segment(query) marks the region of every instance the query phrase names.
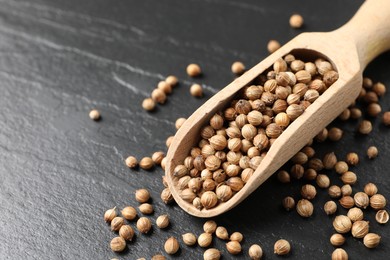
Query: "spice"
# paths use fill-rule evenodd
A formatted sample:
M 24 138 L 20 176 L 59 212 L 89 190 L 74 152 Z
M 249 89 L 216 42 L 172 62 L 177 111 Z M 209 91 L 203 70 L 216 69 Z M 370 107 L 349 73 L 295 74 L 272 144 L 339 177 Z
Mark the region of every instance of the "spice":
M 155 106 L 156 105 L 154 100 L 151 98 L 147 98 L 143 100 L 142 104 L 142 108 L 147 111 L 151 111 L 154 110 Z
M 164 91 L 160 89 L 156 88 L 158 89 L 154 89 L 151 94 L 151 97 L 153 101 L 158 103 L 163 104 L 165 103 L 167 97 Z
M 379 194 L 374 194 L 374 195 L 370 197 L 370 205 L 373 209 L 378 210 L 383 209 L 386 205 L 386 199 L 383 195 Z
M 289 23 L 292 28 L 301 28 L 303 24 L 304 20 L 303 22 L 303 18 L 302 16 L 298 14 L 295 14 L 291 16 L 289 20 Z
M 228 241 L 230 242 L 226 243 L 226 247 L 228 252 L 234 255 L 238 254 L 242 251 L 240 243 L 236 241 Z
M 284 208 L 288 211 L 289 211 L 295 208 L 295 201 L 292 197 L 288 196 L 286 197 L 282 200 L 282 204 Z
M 243 235 L 239 232 L 235 232 L 230 235 L 230 240 L 233 241 L 242 242 L 243 238 Z
M 161 90 L 166 94 L 170 94 L 172 91 L 172 85 L 168 83 L 165 81 L 160 81 L 157 86 L 157 88 Z
M 343 215 L 337 215 L 333 222 L 333 226 L 336 231 L 343 234 L 346 233 L 347 233 L 351 230 L 352 226 L 352 222 L 351 221 L 347 216 Z
M 218 198 L 216 194 L 214 192 L 210 191 L 207 191 L 203 193 L 201 197 L 201 202 L 204 208 L 209 209 L 213 207 L 217 204 L 218 200 Z
M 168 254 L 172 255 L 174 254 L 179 250 L 180 246 L 176 238 L 172 237 L 171 237 L 167 239 L 164 245 L 164 249 Z
M 352 189 L 351 185 L 347 184 L 343 185 L 341 188 L 342 196 L 350 196 L 352 193 Z
M 156 255 L 154 255 L 151 260 L 166 260 L 166 257 L 162 255 L 158 254 Z M 143 258 L 142 260 L 147 260 Z
M 119 230 L 124 223 L 124 219 L 121 217 L 114 217 L 116 218 L 112 219 L 111 224 L 111 230 L 114 231 L 119 231 Z
M 370 133 L 372 130 L 372 126 L 371 122 L 367 120 L 364 120 L 360 122 L 358 129 L 359 133 L 366 135 Z
M 334 214 L 337 210 L 337 204 L 333 201 L 327 201 L 324 205 L 324 210 L 327 215 L 330 215 Z
M 130 225 L 122 225 L 120 229 L 119 230 L 119 236 L 125 239 L 126 240 L 131 241 L 134 235 L 134 231 Z
M 89 116 L 92 120 L 96 121 L 100 119 L 100 112 L 98 110 L 94 109 L 89 112 Z
M 354 222 L 359 221 L 363 219 L 364 215 L 362 210 L 360 208 L 354 207 L 349 209 L 347 215 L 353 223 Z
M 146 215 L 152 214 L 154 210 L 153 211 L 153 206 L 151 204 L 147 203 L 144 203 L 140 205 L 139 208 L 140 212 L 144 214 L 148 214 Z
M 308 200 L 304 199 L 302 199 L 297 202 L 297 204 L 296 209 L 298 214 L 303 217 L 310 217 L 313 213 L 314 208 L 312 203 Z
M 348 171 L 349 168 L 347 163 L 343 161 L 338 161 L 340 162 L 337 162 L 334 168 L 335 170 L 338 174 L 342 174 Z
M 263 255 L 263 251 L 261 247 L 259 245 L 255 244 L 251 245 L 248 251 L 249 257 L 253 260 L 259 260 L 261 259 Z
M 237 61 L 233 63 L 231 67 L 231 71 L 235 74 L 239 75 L 243 73 L 245 71 L 245 67 L 243 63 L 238 61 Z
M 282 183 L 289 183 L 290 181 L 290 176 L 288 172 L 283 170 L 282 170 L 278 172 L 277 175 L 278 180 Z
M 338 141 L 342 138 L 343 132 L 342 130 L 336 127 L 332 127 L 330 130 L 329 128 L 328 137 L 331 141 Z
M 136 218 L 137 214 L 136 209 L 130 206 L 126 206 L 128 207 L 123 208 L 121 212 L 122 215 L 125 219 L 130 220 L 134 220 Z
M 199 84 L 193 84 L 192 86 L 191 84 L 190 90 L 190 94 L 195 97 L 202 97 L 203 95 L 203 87 Z
M 196 64 L 189 64 L 186 69 L 187 74 L 191 77 L 195 77 L 199 76 L 202 72 L 200 66 Z
M 209 233 L 201 233 L 203 234 L 199 235 L 198 240 L 197 240 L 200 247 L 208 247 L 212 242 L 212 235 Z
M 136 224 L 137 228 L 139 231 L 140 232 L 145 234 L 148 233 L 151 228 L 151 222 L 148 218 L 144 217 L 140 217 L 137 222 Z
M 368 235 L 369 229 L 369 222 L 367 221 L 359 220 L 355 222 L 354 222 L 352 226 L 351 232 L 353 237 L 358 238 L 363 238 L 367 233 Z
M 369 159 L 373 159 L 377 157 L 378 155 L 378 151 L 377 147 L 373 146 L 370 146 L 367 150 L 367 155 Z
M 229 236 L 227 231 L 225 227 L 219 226 L 219 228 L 218 226 L 216 230 L 215 234 L 216 232 L 216 237 L 218 237 L 220 239 L 225 240 L 229 239 Z
M 310 184 L 306 184 L 302 186 L 301 190 L 301 194 L 303 198 L 310 200 L 315 198 L 316 194 L 317 194 L 316 189 L 313 185 Z
M 316 178 L 316 184 L 321 188 L 328 188 L 330 185 L 330 180 L 328 176 L 324 174 L 318 174 Z
M 170 188 L 165 188 L 161 193 L 160 197 L 165 204 L 167 204 L 173 201 L 173 197 L 169 189 Z
M 104 213 L 104 221 L 107 222 L 111 222 L 117 215 L 116 211 L 116 207 L 113 208 L 108 210 Z
M 331 198 L 339 198 L 341 196 L 342 192 L 340 187 L 336 185 L 333 185 L 328 188 L 328 193 Z
M 380 224 L 386 224 L 389 220 L 389 215 L 387 211 L 385 210 L 380 210 L 376 213 L 375 217 L 376 221 Z
M 354 195 L 355 205 L 358 207 L 365 209 L 369 204 L 369 198 L 367 194 L 363 192 L 358 192 Z
M 335 166 L 337 162 L 337 158 L 335 154 L 334 153 L 334 152 L 330 153 L 329 153 L 324 156 L 323 160 L 323 164 L 325 169 L 333 169 Z
M 378 234 L 373 233 L 369 233 L 364 237 L 363 241 L 364 245 L 368 248 L 374 248 L 378 246 L 380 242 L 381 238 Z
M 177 85 L 178 83 L 178 78 L 175 76 L 171 75 L 169 76 L 165 79 L 165 83 L 166 82 L 172 86 L 173 87 Z
M 152 158 L 148 157 L 144 157 L 144 159 L 143 157 L 139 163 L 139 165 L 142 169 L 147 170 L 151 170 L 149 169 L 153 168 L 154 164 Z
M 378 189 L 376 185 L 372 183 L 367 183 L 364 187 L 364 191 L 367 195 L 371 197 L 371 196 L 375 195 L 378 191 Z
M 356 183 L 357 179 L 357 177 L 355 173 L 350 171 L 348 171 L 344 173 L 341 176 L 341 180 L 342 180 L 344 184 L 349 184 L 351 185 Z
M 382 117 L 382 121 L 384 125 L 389 126 L 390 124 L 390 111 L 386 111 L 386 113 L 385 111 Z
M 196 244 L 197 240 L 196 236 L 192 233 L 187 233 L 183 235 L 182 236 L 183 242 L 188 246 L 192 246 Z
M 339 201 L 340 205 L 345 208 L 347 209 L 352 208 L 355 204 L 355 203 L 354 199 L 350 196 L 343 196 Z
M 333 246 L 337 246 L 337 247 L 342 245 L 344 244 L 346 239 L 345 238 L 342 234 L 334 233 L 336 234 L 333 234 L 330 238 L 330 242 Z
M 121 237 L 116 237 L 112 239 L 110 243 L 111 250 L 115 252 L 120 252 L 124 250 L 126 246 L 126 240 Z
M 135 195 L 135 199 L 140 203 L 144 203 L 148 201 L 150 197 L 150 194 L 148 190 L 146 189 L 138 189 L 137 191 L 136 189 Z
M 216 231 L 217 227 L 217 223 L 216 222 L 212 220 L 209 220 L 204 223 L 203 228 L 204 232 L 212 234 Z
M 376 103 L 372 103 L 368 105 L 366 110 L 368 115 L 372 117 L 374 117 L 378 116 L 381 112 L 382 110 L 380 105 Z
M 334 250 L 331 257 L 332 259 L 333 260 L 348 260 L 348 256 L 347 252 L 343 249 L 342 248 L 338 248 Z
M 214 248 L 210 248 L 206 250 L 203 255 L 204 260 L 219 260 L 221 256 L 221 255 L 220 251 Z
M 138 163 L 137 159 L 135 157 L 131 156 L 130 156 L 126 158 L 125 162 L 126 166 L 130 168 L 134 168 L 137 167 Z
M 156 224 L 158 228 L 163 229 L 169 226 L 170 222 L 169 220 L 169 216 L 165 214 L 166 215 L 163 215 L 159 216 L 156 220 Z
M 274 245 L 274 253 L 278 255 L 286 255 L 290 252 L 291 248 L 290 244 L 287 240 L 283 239 L 279 239 L 281 240 L 276 241 Z
M 269 53 L 273 53 L 281 47 L 280 43 L 278 41 L 274 40 L 270 40 L 267 45 L 267 49 Z

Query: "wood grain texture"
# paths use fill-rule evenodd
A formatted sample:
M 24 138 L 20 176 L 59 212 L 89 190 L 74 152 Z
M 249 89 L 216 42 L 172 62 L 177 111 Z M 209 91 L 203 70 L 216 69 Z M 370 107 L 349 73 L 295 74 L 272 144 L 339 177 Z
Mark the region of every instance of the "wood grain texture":
M 150 258 L 154 254 L 163 252 L 163 242 L 171 235 L 178 237 L 187 231 L 201 234 L 203 220 L 189 216 L 176 205 L 167 207 L 160 200 L 162 170 L 148 171 L 131 171 L 124 166 L 123 160 L 127 155 L 146 156 L 157 150 L 165 150 L 165 137 L 174 134 L 175 118 L 188 116 L 207 99 L 232 80 L 230 65 L 234 60 L 241 60 L 250 68 L 267 56 L 266 44 L 272 37 L 285 43 L 302 31 L 329 31 L 343 25 L 364 1 L 324 1 L 318 9 L 318 2 L 302 0 L 300 6 L 280 0 L 271 1 L 232 1 L 210 0 L 197 1 L 73 0 L 0 0 L 0 234 L 0 259 L 125 259 Z M 291 194 L 298 199 L 300 184 L 280 185 L 275 179 L 271 178 L 239 206 L 216 220 L 230 231 L 241 231 L 245 236 L 244 251 L 253 243 L 261 243 L 267 259 L 277 259 L 272 254 L 273 242 L 282 237 L 291 241 L 293 251 L 289 259 L 329 259 L 333 248 L 327 241 L 332 232 L 331 219 L 323 214 L 322 205 L 329 198 L 323 190 L 315 201 L 315 215 L 309 221 L 282 210 L 279 203 L 284 196 Z M 375 131 L 365 138 L 355 133 L 357 122 L 334 122 L 347 133 L 340 143 L 325 143 L 315 146 L 319 156 L 332 150 L 342 159 L 348 151 L 358 151 L 363 162 L 354 169 L 359 176 L 359 183 L 354 187 L 357 192 L 368 180 L 377 183 L 381 192 L 389 197 L 390 186 L 386 175 L 390 148 L 390 132 L 374 119 Z M 172 227 L 164 232 L 155 228 L 151 236 L 137 235 L 124 254 L 114 254 L 109 248 L 109 241 L 115 236 L 103 220 L 103 211 L 112 207 L 135 206 L 134 190 L 147 186 L 151 191 L 156 213 L 150 217 L 154 220 L 159 214 L 168 213 L 172 219 Z M 385 259 L 389 252 L 389 226 L 380 227 L 373 219 L 374 211 L 367 214 L 373 232 L 382 233 L 383 244 L 377 250 L 366 250 L 360 241 L 349 237 L 345 247 L 351 258 Z M 170 74 L 176 74 L 182 81 L 164 106 L 159 106 L 154 114 L 145 113 L 140 106 L 142 99 L 147 97 L 158 81 Z M 386 53 L 369 65 L 365 74 L 389 85 L 390 55 Z M 204 77 L 194 80 L 185 76 L 185 66 L 191 62 L 198 62 L 205 72 Z M 293 30 L 288 25 L 288 17 L 295 12 L 301 13 L 307 23 L 303 30 Z M 194 100 L 187 89 L 192 82 L 204 83 L 206 98 Z M 180 253 L 172 258 L 199 259 L 204 249 L 182 247 Z M 366 160 L 363 151 L 370 145 L 376 145 L 381 153 L 375 161 Z M 94 122 L 88 118 L 88 111 L 95 107 L 102 113 L 102 121 Z M 215 239 L 214 244 L 229 259 L 224 242 Z M 380 100 L 384 110 L 389 110 L 390 94 Z M 331 174 L 332 182 L 340 184 L 338 176 Z M 246 253 L 236 259 L 246 259 Z

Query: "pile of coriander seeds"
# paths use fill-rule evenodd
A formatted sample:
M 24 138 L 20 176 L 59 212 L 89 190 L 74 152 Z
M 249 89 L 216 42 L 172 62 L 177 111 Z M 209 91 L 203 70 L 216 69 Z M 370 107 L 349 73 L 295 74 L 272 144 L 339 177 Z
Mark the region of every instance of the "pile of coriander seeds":
M 338 79 L 338 74 L 329 62 L 319 57 L 313 62 L 306 62 L 295 58 L 291 53 L 282 58 L 278 59 L 271 68 L 259 76 L 251 85 L 244 88 L 230 104 L 230 106 L 212 116 L 208 124 L 201 129 L 200 134 L 201 139 L 198 144 L 191 149 L 190 153 L 181 164 L 176 166 L 173 172 L 174 181 L 180 189 L 180 197 L 200 210 L 207 210 L 231 199 L 234 194 L 241 190 L 251 177 L 267 153 L 267 151 L 273 143 L 293 121 L 299 117 L 312 103 Z

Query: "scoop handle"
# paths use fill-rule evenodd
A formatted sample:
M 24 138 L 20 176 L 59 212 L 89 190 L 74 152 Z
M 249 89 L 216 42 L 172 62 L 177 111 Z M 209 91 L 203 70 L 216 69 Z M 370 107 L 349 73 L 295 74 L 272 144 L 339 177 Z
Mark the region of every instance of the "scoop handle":
M 366 66 L 375 58 L 385 51 L 390 50 L 390 0 L 366 0 L 354 16 L 343 26 L 334 32 L 341 34 L 340 35 L 342 38 L 347 37 L 352 39 L 356 46 L 361 64 L 361 70 L 363 71 Z

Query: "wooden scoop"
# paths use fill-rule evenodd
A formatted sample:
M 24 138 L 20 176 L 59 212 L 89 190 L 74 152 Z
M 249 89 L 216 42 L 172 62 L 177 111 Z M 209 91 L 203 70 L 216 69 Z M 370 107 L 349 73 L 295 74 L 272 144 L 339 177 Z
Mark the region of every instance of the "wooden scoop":
M 168 184 L 175 201 L 189 214 L 200 217 L 211 217 L 216 216 L 231 209 L 237 205 L 255 190 L 276 171 L 303 147 L 317 134 L 353 102 L 360 92 L 362 84 L 362 73 L 368 63 L 380 54 L 390 49 L 390 0 L 367 0 L 349 22 L 335 31 L 324 33 L 302 33 L 224 88 L 211 98 L 191 115 L 178 131 L 174 138 L 167 155 L 166 174 Z M 177 185 L 177 179 L 173 175 L 174 167 L 181 164 L 193 146 L 200 140 L 200 128 L 207 124 L 212 115 L 226 107 L 240 89 L 246 86 L 262 73 L 273 65 L 277 59 L 290 53 L 304 60 L 311 60 L 315 57 L 322 57 L 330 61 L 339 73 L 339 79 L 327 90 L 292 123 L 286 129 L 276 140 L 271 147 L 259 166 L 244 187 L 226 202 L 221 202 L 215 208 L 198 210 L 192 204 L 185 201 L 180 197 L 180 190 Z

